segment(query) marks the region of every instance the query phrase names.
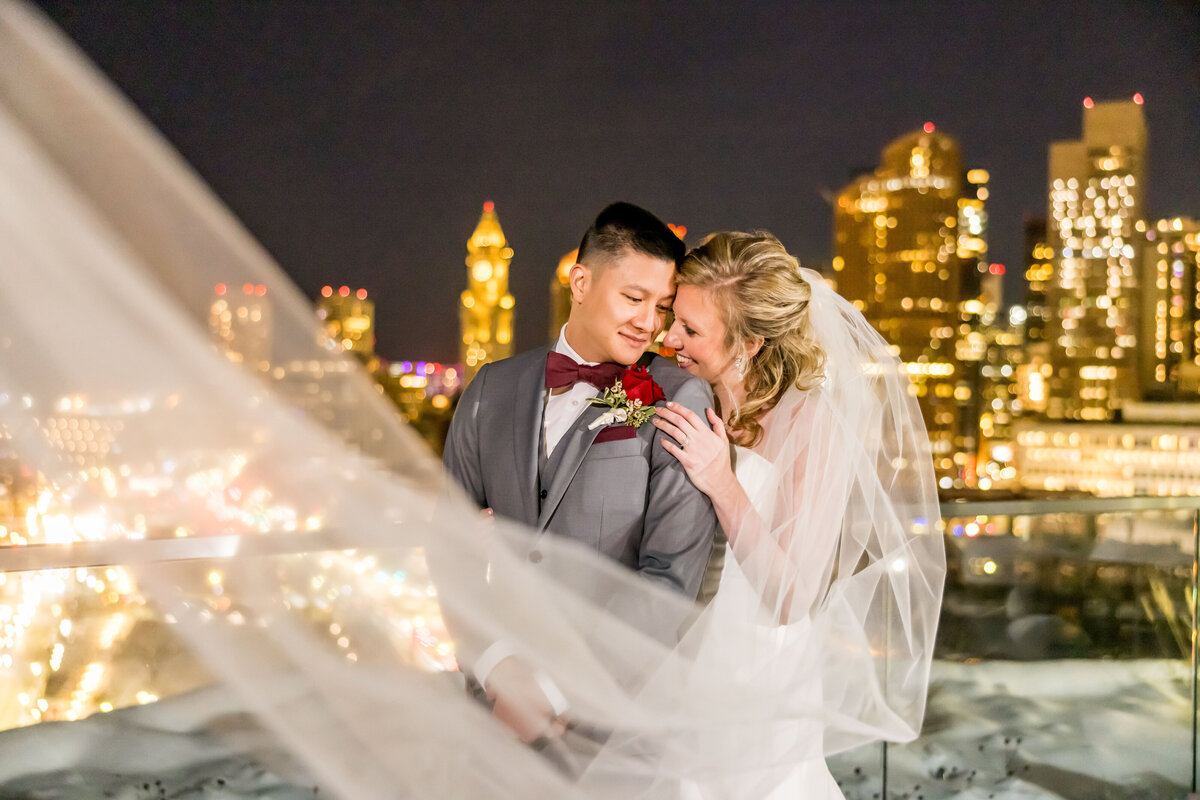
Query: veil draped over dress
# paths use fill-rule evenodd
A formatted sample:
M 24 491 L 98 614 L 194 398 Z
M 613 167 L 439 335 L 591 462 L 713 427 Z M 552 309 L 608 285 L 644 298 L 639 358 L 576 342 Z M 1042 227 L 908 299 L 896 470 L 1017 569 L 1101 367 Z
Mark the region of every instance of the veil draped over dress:
M 439 464 L 352 359 L 322 336 L 307 299 L 175 152 L 58 31 L 20 1 L 0 0 L 0 437 L 50 488 L 39 514 L 65 523 L 43 527 L 18 556 L 25 571 L 120 564 L 138 592 L 194 653 L 320 781 L 323 793 L 350 798 L 443 797 L 599 798 L 662 795 L 684 780 L 715 788 L 712 796 L 754 798 L 796 763 L 882 739 L 911 740 L 922 720 L 945 564 L 928 440 L 903 366 L 857 312 L 812 273 L 814 323 L 830 361 L 826 381 L 812 392 L 791 392 L 771 414 L 760 517 L 764 545 L 736 555 L 750 591 L 718 598 L 704 611 L 570 542 L 552 542 L 588 593 L 539 573 L 509 547 L 530 534 L 501 520 L 489 525 L 444 480 Z M 571 774 L 512 738 L 444 672 L 453 643 L 438 641 L 429 606 L 469 622 L 455 637 L 514 641 L 563 690 L 582 729 L 605 732 L 583 774 Z M 269 331 L 269 355 L 259 363 L 235 363 L 214 346 L 209 328 L 218 286 L 256 288 Z M 659 642 L 587 598 L 620 594 L 629 606 L 678 619 L 679 640 Z M 97 433 L 68 448 L 56 430 L 74 420 Z M 426 560 L 461 566 L 430 578 Z

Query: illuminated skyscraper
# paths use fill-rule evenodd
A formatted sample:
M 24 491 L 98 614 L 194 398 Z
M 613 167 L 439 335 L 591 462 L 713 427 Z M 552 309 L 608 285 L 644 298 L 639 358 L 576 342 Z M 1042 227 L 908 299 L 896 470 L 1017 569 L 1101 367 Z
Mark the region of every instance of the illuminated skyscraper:
M 1139 340 L 1139 364 L 1144 395 L 1152 399 L 1181 399 L 1200 400 L 1200 222 L 1191 219 L 1176 218 L 1139 226 L 1146 228 L 1143 265 L 1145 278 L 1142 290 L 1142 334 Z
M 912 376 L 925 418 L 942 487 L 965 485 L 970 476 L 979 416 L 971 410 L 976 402 L 978 369 L 986 355 L 986 343 L 978 329 L 988 313 L 995 314 L 999 296 L 991 265 L 985 266 L 987 174 L 975 169 L 964 176 L 958 143 L 926 124 L 922 130 L 902 136 L 886 146 L 876 172 L 857 179 L 840 192 L 835 207 L 834 275 L 840 292 L 857 306 L 895 348 Z
M 1046 341 L 1046 327 L 1050 312 L 1047 303 L 1047 287 L 1053 275 L 1053 249 L 1047 244 L 1046 221 L 1044 217 L 1027 217 L 1024 223 L 1024 265 L 1028 291 L 1026 305 L 1027 316 L 1025 328 L 1025 339 L 1031 345 L 1036 345 Z
M 1132 101 L 1102 102 L 1084 101 L 1082 140 L 1052 143 L 1049 152 L 1049 172 L 1047 245 L 1053 250 L 1053 274 L 1046 288 L 1049 317 L 1046 330 L 1053 367 L 1047 411 L 1052 418 L 1106 420 L 1124 403 L 1138 396 L 1137 342 L 1140 300 L 1138 296 L 1142 249 L 1135 226 L 1144 210 L 1147 132 L 1140 94 Z
M 1013 423 L 1023 407 L 1019 394 L 1019 372 L 1024 359 L 1024 309 L 1015 305 L 1004 320 L 1004 314 L 996 314 L 994 323 L 983 331 L 987 341 L 986 356 L 981 368 L 981 381 L 979 387 L 979 439 L 976 471 L 978 488 L 986 490 L 1014 485 L 1016 477 L 1013 444 Z
M 968 313 L 978 316 L 987 313 L 994 315 L 999 309 L 1002 271 L 987 262 L 987 216 L 985 203 L 989 196 L 988 183 L 990 179 L 989 173 L 982 169 L 973 169 L 967 172 L 961 186 L 962 192 L 958 202 L 956 254 L 962 275 L 962 294 L 965 300 L 976 299 L 980 301 L 980 306 L 972 306 Z
M 345 285 L 335 290 L 332 286 L 324 286 L 318 303 L 317 316 L 322 321 L 327 336 L 360 359 L 365 364 L 370 364 L 376 360 L 374 326 L 375 308 L 365 289 L 352 290 Z
M 995 335 L 1001 306 L 1004 265 L 988 263 L 986 200 L 989 195 L 988 184 L 990 177 L 985 169 L 972 169 L 965 174 L 958 203 L 956 256 L 962 280 L 958 307 L 961 321 L 955 350 L 961 371 L 955 387 L 955 398 L 959 410 L 954 442 L 957 449 L 969 453 L 980 450 L 985 432 L 982 425 L 992 418 L 986 413 L 984 391 L 989 382 L 983 372 L 990 352 L 996 348 Z M 966 467 L 978 474 L 978 467 L 968 460 Z M 973 483 L 975 478 L 968 471 L 967 483 Z
M 513 255 L 494 211 L 494 205 L 491 201 L 484 203 L 482 216 L 467 244 L 468 288 L 462 293 L 460 303 L 461 357 L 465 371 L 464 384 L 472 379 L 483 364 L 510 356 L 512 351 L 512 322 L 514 299 L 508 292 L 508 270 Z
M 268 369 L 271 356 L 271 310 L 265 286 L 247 283 L 240 287 L 219 284 L 215 287 L 209 313 L 209 323 L 210 333 L 221 351 L 231 360 L 248 365 L 256 369 Z

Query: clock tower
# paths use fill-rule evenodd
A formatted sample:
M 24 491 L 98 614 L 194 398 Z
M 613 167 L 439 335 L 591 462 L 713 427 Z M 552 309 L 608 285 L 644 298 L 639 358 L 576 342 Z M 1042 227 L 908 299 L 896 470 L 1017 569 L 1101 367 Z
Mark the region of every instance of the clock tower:
M 512 350 L 512 321 L 514 298 L 508 292 L 508 270 L 513 254 L 499 223 L 493 202 L 484 202 L 482 215 L 467 244 L 468 286 L 460 298 L 461 358 L 465 369 L 464 383 L 469 382 L 484 364 L 511 356 Z

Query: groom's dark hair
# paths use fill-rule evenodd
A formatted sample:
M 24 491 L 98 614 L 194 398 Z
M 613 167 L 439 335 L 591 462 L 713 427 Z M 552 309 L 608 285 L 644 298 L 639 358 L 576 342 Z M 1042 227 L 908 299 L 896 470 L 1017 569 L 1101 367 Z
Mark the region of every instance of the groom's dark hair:
M 647 210 L 626 202 L 615 202 L 601 211 L 581 241 L 577 261 L 588 266 L 599 266 L 608 260 L 630 250 L 670 262 L 677 266 L 682 262 L 686 251 L 683 241 L 662 221 Z

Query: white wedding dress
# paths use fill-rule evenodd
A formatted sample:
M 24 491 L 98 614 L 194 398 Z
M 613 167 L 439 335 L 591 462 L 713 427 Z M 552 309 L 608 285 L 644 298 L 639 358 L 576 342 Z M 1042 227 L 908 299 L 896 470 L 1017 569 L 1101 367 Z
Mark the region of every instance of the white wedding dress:
M 769 738 L 775 752 L 763 758 L 769 767 L 748 770 L 737 778 L 738 785 L 731 785 L 727 779 L 714 786 L 703 787 L 694 781 L 685 783 L 681 795 L 682 800 L 716 800 L 728 797 L 761 798 L 765 800 L 845 800 L 823 757 L 789 760 L 789 754 L 800 752 L 821 752 L 823 731 L 820 721 L 797 719 L 769 723 L 778 730 Z M 737 640 L 745 637 L 746 619 L 757 619 L 751 636 L 758 637 L 762 652 L 798 652 L 812 631 L 811 621 L 807 618 L 782 626 L 770 619 L 764 608 L 760 594 L 747 578 L 727 543 L 719 587 L 711 607 L 710 631 L 719 631 L 708 639 L 714 646 L 707 653 L 727 659 L 730 646 L 742 651 L 752 649 L 730 677 L 736 681 L 777 681 L 781 693 L 795 694 L 794 675 L 788 668 L 764 672 L 761 661 L 753 657 L 754 642 L 737 641 L 721 643 L 720 630 L 738 631 L 731 638 Z M 768 460 L 748 448 L 735 446 L 733 459 L 735 475 L 761 518 L 771 519 L 775 497 L 776 470 Z M 821 703 L 820 679 L 815 677 L 804 688 L 804 694 L 815 704 Z M 804 738 L 815 740 L 810 744 L 804 744 Z

